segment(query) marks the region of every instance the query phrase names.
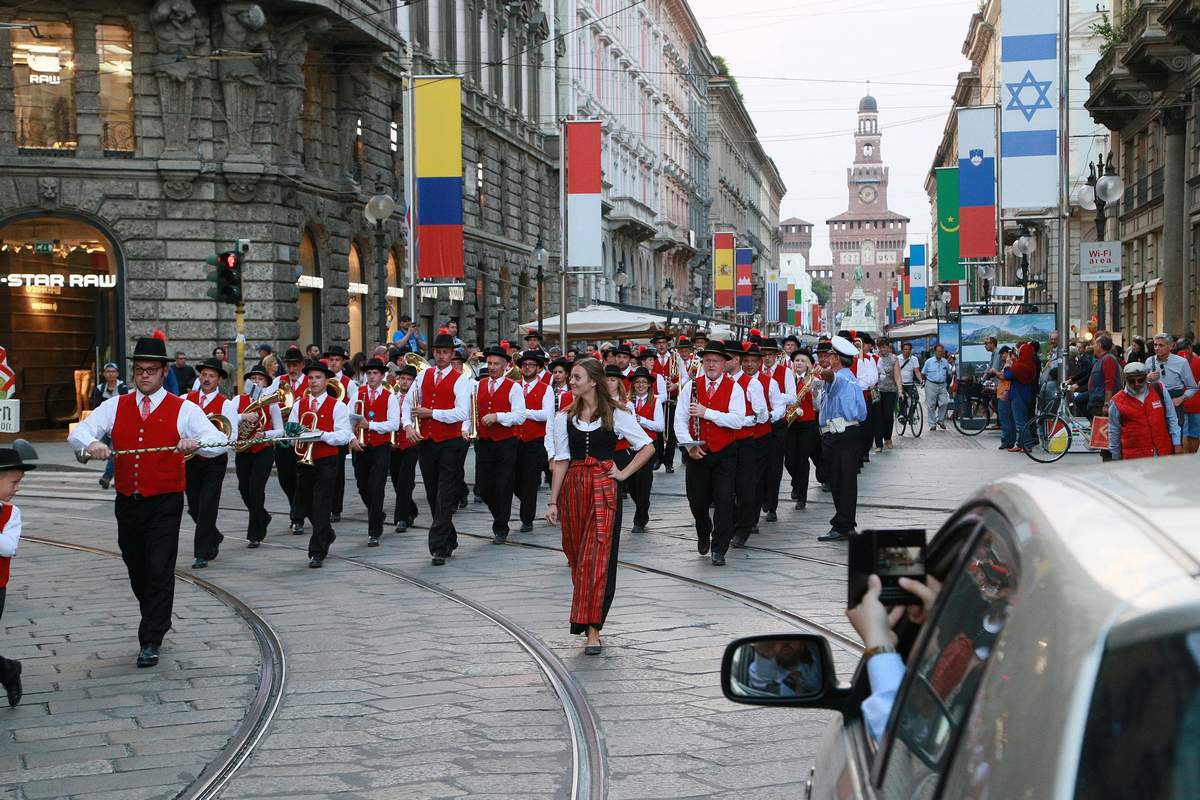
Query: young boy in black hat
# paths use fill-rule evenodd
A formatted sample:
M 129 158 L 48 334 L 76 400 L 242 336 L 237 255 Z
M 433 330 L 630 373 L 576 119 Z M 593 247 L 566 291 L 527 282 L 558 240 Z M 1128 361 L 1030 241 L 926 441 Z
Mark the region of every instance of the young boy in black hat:
M 397 533 L 407 530 L 412 525 L 419 509 L 413 499 L 417 461 L 419 451 L 416 442 L 411 441 L 402 430 L 395 434 L 390 460 L 389 474 L 395 495 L 395 507 L 392 521 Z M 412 385 L 417 375 L 416 367 L 406 364 L 397 371 L 395 389 L 398 404 L 402 408 L 411 390 Z
M 275 452 L 275 462 L 277 469 L 277 478 L 281 489 L 287 497 L 290 511 L 290 520 L 289 529 L 292 534 L 302 533 L 304 526 L 304 519 L 297 503 L 295 494 L 297 457 L 293 447 L 276 447 Z M 294 403 L 298 401 L 307 387 L 307 379 L 303 371 L 305 359 L 303 354 L 297 346 L 290 346 L 285 352 L 283 359 L 287 371 L 279 379 L 281 383 L 286 383 L 290 388 Z
M 222 487 L 228 464 L 228 449 L 222 449 L 216 455 L 201 454 L 189 460 L 185 465 L 187 480 L 186 496 L 188 514 L 195 523 L 193 569 L 205 568 L 209 562 L 217 557 L 223 537 L 217 526 L 217 516 Z M 218 415 L 226 418 L 230 423 L 234 439 L 239 428 L 240 419 L 235 402 L 220 392 L 221 383 L 229 377 L 222 362 L 214 358 L 201 361 L 197 367 L 200 389 L 187 393 L 187 399 L 199 406 L 206 416 Z M 220 438 L 220 432 L 214 427 L 213 439 Z
M 387 367 L 381 360 L 373 359 L 365 363 L 366 385 L 360 387 L 356 403 L 352 405 L 353 423 L 357 438 L 350 443 L 357 490 L 368 512 L 368 547 L 379 546 L 384 524 L 384 493 L 390 470 L 393 436 L 400 427 L 400 406 L 396 396 L 382 381 Z
M 35 469 L 34 465 L 23 463 L 17 451 L 9 448 L 0 448 L 0 618 L 3 613 L 11 558 L 16 554 L 21 534 L 22 522 L 19 510 L 11 501 L 18 491 L 25 472 Z M 0 685 L 5 689 L 10 707 L 18 705 L 22 696 L 21 661 L 0 657 Z
M 248 548 L 256 549 L 265 538 L 271 515 L 265 510 L 265 491 L 275 459 L 275 445 L 269 442 L 254 444 L 235 454 L 235 467 L 239 493 L 248 511 L 247 534 Z M 278 403 L 254 411 L 246 419 L 246 431 L 239 431 L 238 438 L 265 438 L 283 435 L 283 420 Z M 237 397 L 237 410 L 240 417 L 261 395 L 272 382 L 271 376 L 261 364 L 255 364 L 244 376 L 246 391 Z

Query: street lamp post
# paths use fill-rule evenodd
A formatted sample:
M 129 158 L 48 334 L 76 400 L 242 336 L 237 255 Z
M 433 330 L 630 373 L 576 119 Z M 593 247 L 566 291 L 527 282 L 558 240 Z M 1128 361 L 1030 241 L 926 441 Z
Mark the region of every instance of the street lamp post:
M 663 298 L 667 312 L 665 328 L 669 330 L 671 321 L 672 311 L 672 306 L 674 294 L 674 288 L 673 279 L 669 277 L 664 282 Z
M 1013 245 L 1013 252 L 1022 258 L 1017 273 L 1018 283 L 1023 287 L 1023 305 L 1030 303 L 1029 286 L 1031 282 L 1029 275 L 1029 257 L 1036 249 L 1036 240 L 1031 229 L 1022 226 L 1022 234 Z
M 377 283 L 378 343 L 386 345 L 388 328 L 387 315 L 387 263 L 384 246 L 385 242 L 384 223 L 396 211 L 396 201 L 389 195 L 384 193 L 386 188 L 381 182 L 377 182 L 377 194 L 369 199 L 364 207 L 364 218 L 375 227 L 375 234 L 377 269 Z
M 625 268 L 625 259 L 622 257 L 619 263 L 618 271 L 614 277 L 614 282 L 618 289 L 618 302 L 624 304 L 626 301 L 626 293 L 630 280 Z
M 1119 201 L 1124 191 L 1123 180 L 1113 167 L 1113 156 L 1110 151 L 1106 157 L 1101 155 L 1095 164 L 1089 164 L 1089 176 L 1086 183 L 1078 188 L 1076 195 L 1076 203 L 1085 210 L 1095 210 L 1097 241 L 1102 242 L 1106 241 L 1107 218 L 1106 209 L 1108 205 Z M 1097 292 L 1097 328 L 1103 331 L 1106 327 L 1106 288 L 1102 283 Z M 1113 328 L 1118 327 L 1117 323 L 1119 318 L 1117 292 L 1118 282 L 1112 282 L 1113 294 Z
M 539 234 L 533 255 L 536 267 L 537 293 L 537 309 L 538 319 L 537 332 L 540 338 L 543 332 L 544 309 L 543 305 L 544 283 L 544 268 L 547 256 L 547 252 Z

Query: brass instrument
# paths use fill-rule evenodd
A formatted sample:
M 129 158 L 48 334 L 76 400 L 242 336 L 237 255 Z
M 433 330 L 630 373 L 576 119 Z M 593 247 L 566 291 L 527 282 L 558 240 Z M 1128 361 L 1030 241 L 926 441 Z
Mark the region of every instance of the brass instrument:
M 342 401 L 345 394 L 345 388 L 339 379 L 334 378 L 327 381 L 327 392 L 337 401 Z
M 293 446 L 295 454 L 299 457 L 298 463 L 311 466 L 313 463 L 313 450 L 315 442 L 306 442 L 299 441 Z M 318 424 L 318 417 L 315 411 L 310 411 L 303 414 L 300 419 L 300 423 L 304 428 L 315 431 Z
M 788 405 L 784 417 L 787 425 L 790 426 L 795 420 L 799 413 L 803 398 L 812 391 L 817 380 L 814 372 L 800 389 L 794 402 Z
M 699 417 L 691 416 L 689 408 L 688 428 L 689 436 L 693 442 L 701 442 L 701 421 Z M 691 402 L 697 402 L 695 394 L 695 384 L 693 383 L 692 395 Z M 685 409 L 679 409 L 680 412 Z
M 365 416 L 365 402 L 361 400 L 357 400 L 354 404 L 354 411 L 355 415 L 361 418 Z M 364 446 L 366 442 L 366 430 L 361 428 L 356 430 L 356 441 L 360 446 Z
M 429 362 L 421 356 L 413 352 L 409 352 L 404 355 L 404 361 L 406 365 L 413 366 L 417 371 L 419 373 L 430 366 Z
M 255 435 L 262 432 L 266 421 L 265 416 L 260 415 L 258 419 L 252 421 L 252 426 L 246 426 L 247 417 L 252 414 L 258 415 L 260 411 L 277 404 L 283 407 L 283 403 L 294 399 L 286 381 L 282 381 L 276 391 L 263 395 L 257 400 L 249 405 L 242 413 L 243 420 L 239 430 L 239 439 L 245 440 L 255 438 Z M 250 444 L 233 445 L 236 452 L 243 452 L 249 448 Z
M 207 416 L 208 421 L 213 425 L 215 429 L 221 433 L 225 439 L 231 439 L 233 432 L 232 422 L 228 418 L 223 415 L 214 413 Z M 184 461 L 189 460 L 194 456 L 194 452 L 184 455 Z
M 516 351 L 510 356 L 510 360 L 513 361 L 512 365 L 508 368 L 504 374 L 504 376 L 514 381 L 520 380 L 521 375 L 520 366 L 514 361 L 520 356 L 520 351 Z
M 470 398 L 470 418 L 469 416 L 470 427 L 469 431 L 464 432 L 463 437 L 468 440 L 477 440 L 479 437 L 479 425 L 478 402 L 477 398 L 479 389 L 478 383 L 472 391 Z
M 295 401 L 295 397 L 288 377 L 285 376 L 280 379 L 276 393 L 278 395 L 281 414 L 285 415 L 289 413 Z
M 411 407 L 414 408 L 420 405 L 422 400 L 420 387 L 422 378 L 421 373 L 432 366 L 426 359 L 415 353 L 409 352 L 404 354 L 404 363 L 414 368 L 418 374 L 414 379 L 410 389 L 412 396 Z M 418 441 L 424 438 L 422 432 L 422 420 L 413 415 L 413 424 L 416 435 Z

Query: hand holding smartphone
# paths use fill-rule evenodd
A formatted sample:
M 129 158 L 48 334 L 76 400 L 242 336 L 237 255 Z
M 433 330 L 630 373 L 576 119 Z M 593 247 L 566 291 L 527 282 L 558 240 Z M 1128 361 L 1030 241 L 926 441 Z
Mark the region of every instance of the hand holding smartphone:
M 868 579 L 871 574 L 879 575 L 882 585 L 880 600 L 884 605 L 922 605 L 921 599 L 900 587 L 899 580 L 903 578 L 924 581 L 926 577 L 926 529 L 885 529 L 881 530 L 865 530 L 850 538 L 848 569 L 848 609 L 859 605 L 867 589 Z

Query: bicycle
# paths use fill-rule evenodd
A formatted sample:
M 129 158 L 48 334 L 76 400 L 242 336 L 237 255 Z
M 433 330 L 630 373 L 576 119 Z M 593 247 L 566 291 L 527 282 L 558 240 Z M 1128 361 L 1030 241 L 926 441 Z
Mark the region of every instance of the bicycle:
M 976 437 L 990 426 L 992 418 L 992 401 L 995 396 L 995 383 L 991 381 L 980 382 L 969 378 L 960 379 L 960 386 L 957 392 L 954 407 L 953 424 L 960 434 Z
M 1040 413 L 1028 421 L 1019 433 L 1018 444 L 1027 456 L 1040 463 L 1054 463 L 1070 452 L 1077 437 L 1084 443 L 1086 453 L 1097 453 L 1101 451 L 1091 446 L 1092 425 L 1090 420 L 1078 418 L 1071 413 L 1069 383 L 1061 383 L 1057 394 L 1054 413 Z
M 896 420 L 900 437 L 905 434 L 906 429 L 910 431 L 914 438 L 919 438 L 923 432 L 924 418 L 924 410 L 915 386 L 905 386 L 897 403 L 895 412 Z

